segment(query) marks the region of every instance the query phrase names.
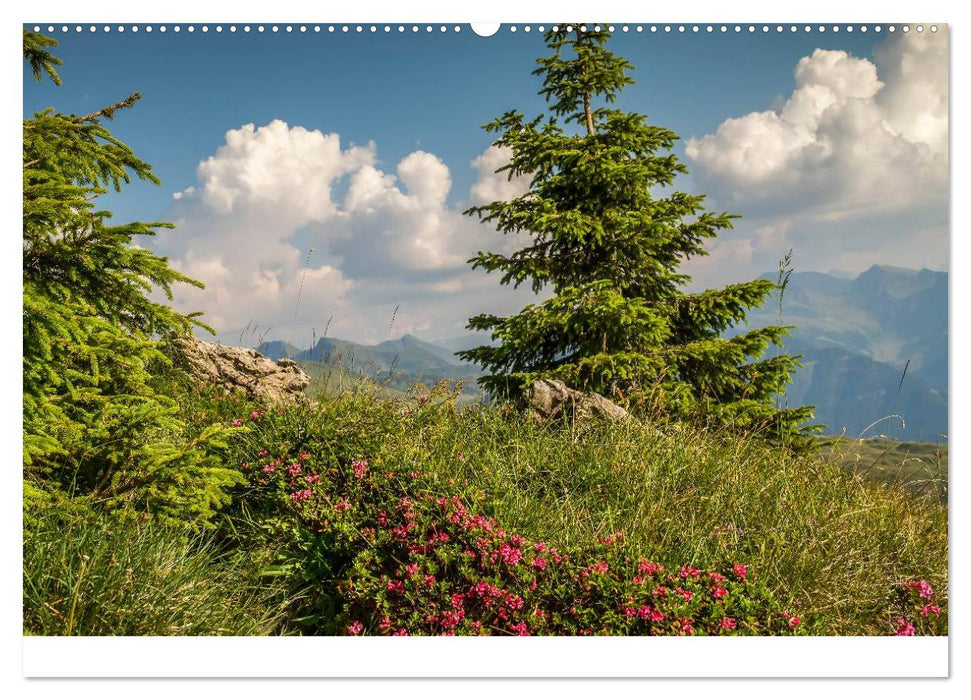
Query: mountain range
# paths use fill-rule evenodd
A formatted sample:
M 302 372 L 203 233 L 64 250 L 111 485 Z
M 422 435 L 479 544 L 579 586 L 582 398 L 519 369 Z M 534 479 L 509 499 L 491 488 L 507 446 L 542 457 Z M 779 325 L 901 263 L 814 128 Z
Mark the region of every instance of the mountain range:
M 777 292 L 760 309 L 750 310 L 747 324 L 729 331 L 726 335 L 771 324 L 795 326 L 781 351 L 771 347 L 769 351 L 801 355 L 801 364 L 779 405 L 815 405 L 816 423 L 825 424 L 825 433 L 872 437 L 881 434 L 912 441 L 937 441 L 948 433 L 948 274 L 943 272 L 876 265 L 855 277 L 817 272 L 794 272 L 789 279 L 780 306 Z M 309 349 L 300 349 L 281 341 L 264 342 L 256 349 L 273 360 L 287 357 L 300 362 L 340 367 L 372 377 L 395 376 L 400 386 L 417 381 L 429 384 L 443 378 L 469 380 L 481 375 L 479 367 L 461 361 L 454 353 L 492 342 L 487 334 L 472 334 L 429 342 L 412 335 L 371 345 L 324 337 Z M 470 382 L 466 392 L 477 393 L 474 382 Z
M 826 432 L 857 437 L 867 428 L 867 438 L 881 433 L 907 440 L 936 441 L 948 432 L 948 273 L 875 265 L 852 279 L 816 272 L 793 273 L 782 296 L 781 317 L 777 292 L 761 308 L 748 313 L 748 328 L 780 323 L 794 327 L 784 346 L 785 353 L 804 356 L 784 399 L 791 405 L 815 405 L 817 422 L 827 425 Z M 902 416 L 905 428 L 899 419 L 879 420 L 894 414 Z

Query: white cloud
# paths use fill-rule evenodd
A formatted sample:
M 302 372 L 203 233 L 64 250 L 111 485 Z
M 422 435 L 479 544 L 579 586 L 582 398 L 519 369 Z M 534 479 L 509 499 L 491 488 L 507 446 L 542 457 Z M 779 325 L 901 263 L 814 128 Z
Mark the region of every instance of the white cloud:
M 471 164 L 478 172 L 478 180 L 472 187 L 470 191 L 470 197 L 474 205 L 481 205 L 490 203 L 494 201 L 507 201 L 521 196 L 528 190 L 531 178 L 523 175 L 516 176 L 510 179 L 508 171 L 496 172 L 499 168 L 508 164 L 511 158 L 512 152 L 510 148 L 491 146 L 479 156 L 473 160 Z
M 692 261 L 689 269 L 707 283 L 720 283 L 771 270 L 790 246 L 800 269 L 845 269 L 857 271 L 878 263 L 942 268 L 948 262 L 948 151 L 947 34 L 941 33 L 900 35 L 877 47 L 872 61 L 840 51 L 818 50 L 800 59 L 794 70 L 795 89 L 777 108 L 725 119 L 712 135 L 689 139 L 685 148 L 695 186 L 711 196 L 710 207 L 742 213 L 734 232 L 725 232 L 710 249 L 711 258 Z M 752 242 L 750 250 L 738 242 L 744 239 Z
M 801 59 L 795 69 L 796 88 L 780 109 L 752 113 L 724 121 L 713 134 L 687 140 L 686 154 L 694 163 L 693 178 L 726 206 L 746 206 L 749 212 L 775 211 L 848 216 L 870 209 L 908 206 L 945 191 L 947 178 L 947 37 L 914 35 L 895 40 L 878 54 L 876 63 L 839 51 L 819 50 Z
M 333 181 L 343 175 L 374 161 L 374 144 L 342 150 L 339 136 L 297 126 L 291 128 L 282 120 L 276 120 L 258 129 L 252 123 L 226 133 L 226 144 L 219 147 L 216 153 L 199 164 L 197 171 L 203 200 L 215 210 L 228 213 L 239 203 L 261 206 L 274 205 L 282 208 L 298 222 L 323 219 L 335 212 L 329 192 Z M 193 187 L 184 193 L 189 196 L 194 195 Z
M 395 307 L 399 307 L 392 334 L 421 331 L 428 337 L 461 334 L 469 316 L 478 312 L 508 313 L 526 304 L 528 294 L 500 289 L 497 278 L 472 270 L 467 260 L 479 250 L 510 250 L 517 237 L 503 237 L 447 202 L 453 181 L 448 166 L 433 154 L 417 150 L 402 159 L 391 174 L 376 166 L 376 146 L 342 148 L 339 134 L 325 134 L 276 120 L 264 126 L 247 125 L 227 132 L 225 143 L 198 165 L 198 184 L 174 194 L 168 218 L 177 222 L 177 232 L 156 242 L 178 270 L 207 284 L 205 291 L 186 287 L 177 292 L 176 305 L 182 310 L 202 310 L 225 342 L 238 342 L 243 327 L 259 325 L 257 336 L 274 326 L 267 336 L 308 344 L 314 331 L 319 336 L 330 317 L 329 334 L 351 339 L 384 340 Z M 491 182 L 495 174 L 478 166 L 488 161 L 492 171 L 501 164 L 491 148 L 473 162 L 481 174 L 472 191 L 498 191 Z

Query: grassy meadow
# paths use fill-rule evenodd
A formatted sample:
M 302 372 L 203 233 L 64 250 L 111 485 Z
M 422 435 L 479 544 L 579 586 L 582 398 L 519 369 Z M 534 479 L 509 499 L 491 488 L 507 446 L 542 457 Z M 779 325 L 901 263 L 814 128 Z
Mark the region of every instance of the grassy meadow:
M 633 420 L 613 424 L 591 421 L 540 426 L 513 410 L 484 405 L 455 408 L 456 389 L 445 386 L 393 396 L 365 381 L 350 390 L 273 411 L 213 392 L 185 392 L 183 407 L 202 424 L 215 419 L 242 424 L 220 458 L 246 478 L 212 528 L 197 534 L 122 512 L 112 518 L 64 515 L 69 511 L 36 503 L 25 512 L 25 634 L 301 634 L 388 633 L 389 609 L 410 605 L 395 624 L 410 633 L 431 634 L 436 628 L 415 622 L 418 606 L 479 581 L 503 581 L 503 591 L 537 584 L 547 607 L 561 603 L 563 581 L 572 580 L 590 600 L 628 595 L 632 579 L 620 570 L 641 561 L 683 574 L 665 583 L 683 592 L 685 571 L 709 570 L 715 582 L 741 563 L 747 589 L 729 589 L 729 601 L 770 611 L 753 616 L 749 632 L 772 633 L 773 620 L 796 618 L 802 633 L 828 635 L 893 635 L 905 621 L 919 624 L 919 633 L 946 634 L 947 566 L 947 501 L 914 491 L 916 474 L 946 478 L 937 465 L 914 466 L 917 447 L 872 444 L 826 444 L 817 454 L 797 455 L 775 448 L 754 436 Z M 592 590 L 577 572 L 547 581 L 520 570 L 530 557 L 501 571 L 467 566 L 475 538 L 460 553 L 463 533 L 449 529 L 454 552 L 402 550 L 405 534 L 382 541 L 382 517 L 410 499 L 419 513 L 407 519 L 438 532 L 448 525 L 433 509 L 443 499 L 460 499 L 466 509 L 492 521 L 525 553 L 529 541 L 569 552 L 572 560 L 610 569 Z M 551 623 L 534 633 L 661 633 L 624 627 L 600 610 L 604 629 Z M 387 591 L 403 568 L 440 579 L 428 591 L 408 589 L 397 603 Z M 720 601 L 676 613 L 697 629 Z M 919 580 L 933 589 L 933 597 L 907 599 Z M 919 614 L 916 603 L 944 608 L 938 615 Z M 368 610 L 382 612 L 371 625 L 360 621 Z M 846 467 L 855 460 L 873 467 L 865 470 Z M 495 623 L 491 633 L 510 633 Z

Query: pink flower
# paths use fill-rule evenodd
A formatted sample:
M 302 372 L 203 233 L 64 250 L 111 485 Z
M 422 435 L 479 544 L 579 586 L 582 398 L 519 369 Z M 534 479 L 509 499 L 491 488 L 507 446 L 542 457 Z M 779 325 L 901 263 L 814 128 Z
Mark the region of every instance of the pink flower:
M 682 634 L 687 635 L 693 634 L 694 630 L 693 626 L 691 623 L 691 621 L 685 618 L 680 618 L 679 621 Z
M 442 614 L 441 621 L 442 627 L 446 629 L 451 629 L 457 626 L 465 616 L 465 610 L 461 609 L 456 609 L 458 610 L 448 611 Z
M 545 552 L 547 549 L 547 545 L 542 540 L 538 542 L 534 543 L 533 547 L 536 552 Z
M 515 610 L 521 610 L 524 604 L 524 600 L 518 596 L 511 594 L 505 598 L 505 604 Z
M 941 611 L 940 607 L 932 604 L 928 604 L 921 609 L 920 614 L 926 618 L 929 614 L 939 615 Z
M 297 491 L 290 494 L 290 498 L 296 503 L 303 502 L 309 500 L 312 496 L 312 492 L 308 489 L 303 489 Z
M 298 463 L 293 463 L 287 468 L 288 474 L 292 477 L 298 475 L 301 471 L 301 465 Z
M 609 569 L 609 564 L 605 561 L 601 561 L 587 568 L 580 574 L 585 577 L 592 573 L 598 573 L 602 574 L 606 573 Z
M 243 425 L 243 419 L 241 419 L 237 418 L 232 421 L 232 427 L 239 427 Z
M 256 420 L 264 415 L 263 411 L 253 411 L 250 415 L 251 420 Z
M 744 564 L 735 564 L 733 567 L 733 572 L 742 579 L 746 579 L 747 569 Z
M 404 583 L 399 580 L 390 580 L 387 585 L 387 590 L 390 592 L 403 595 L 405 591 Z
M 727 595 L 727 591 L 724 587 L 719 584 L 716 584 L 712 591 L 713 598 L 719 599 L 724 597 Z
M 301 452 L 298 457 L 298 461 L 303 461 L 307 460 L 311 456 L 309 453 L 305 452 Z
M 643 578 L 640 576 L 634 576 L 632 579 L 632 583 L 636 585 L 639 585 L 643 583 Z
M 789 629 L 795 629 L 799 625 L 801 621 L 798 616 L 793 616 L 788 620 L 788 625 Z
M 522 551 L 518 548 L 514 547 L 507 543 L 503 542 L 500 546 L 498 552 L 504 562 L 510 565 L 516 565 L 522 558 Z
M 662 567 L 643 558 L 639 560 L 638 567 L 638 572 L 641 574 L 645 574 L 650 576 L 660 571 Z
M 896 636 L 914 636 L 915 632 L 915 629 L 913 624 L 900 617 L 897 621 L 897 625 Z
M 527 626 L 525 622 L 520 622 L 516 624 L 510 625 L 510 630 L 514 632 L 518 636 L 530 636 Z
M 929 583 L 925 580 L 914 582 L 910 582 L 903 585 L 914 590 L 917 590 L 920 597 L 930 599 L 933 595 L 933 591 Z
M 315 484 L 319 482 L 321 478 L 319 474 L 310 474 L 305 479 L 306 483 L 311 484 Z
M 271 474 L 275 472 L 276 466 L 275 462 L 272 462 L 265 465 L 262 470 L 264 473 Z
M 356 636 L 362 634 L 364 628 L 361 622 L 356 620 L 347 627 L 348 634 Z
M 345 498 L 341 498 L 335 503 L 334 508 L 337 512 L 345 512 L 350 509 L 350 505 L 349 501 Z M 310 493 L 308 489 L 306 493 Z
M 538 557 L 532 560 L 532 565 L 539 570 L 544 570 L 547 565 L 547 561 L 542 558 Z
M 368 465 L 367 460 L 363 459 L 352 462 L 352 467 L 355 478 L 363 478 L 366 472 Z
M 682 578 L 686 578 L 690 577 L 699 578 L 700 576 L 700 571 L 692 567 L 685 566 L 681 568 L 680 575 Z
M 730 630 L 736 628 L 736 622 L 734 618 L 725 618 L 720 621 L 720 625 L 722 629 Z

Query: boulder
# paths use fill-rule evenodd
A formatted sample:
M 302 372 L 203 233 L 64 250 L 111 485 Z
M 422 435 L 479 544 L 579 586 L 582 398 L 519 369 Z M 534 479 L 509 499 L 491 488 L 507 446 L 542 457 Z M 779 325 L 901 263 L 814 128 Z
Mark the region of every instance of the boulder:
M 228 346 L 199 340 L 191 336 L 184 335 L 169 339 L 168 344 L 175 362 L 197 380 L 208 385 L 220 386 L 229 391 L 242 390 L 248 397 L 271 404 L 297 400 L 303 397 L 303 390 L 310 384 L 310 378 L 291 359 L 271 360 L 252 349 Z
M 578 418 L 599 417 L 614 421 L 622 420 L 628 416 L 628 411 L 597 393 L 585 393 L 571 389 L 559 380 L 540 380 L 533 383 L 526 392 L 525 401 L 532 418 L 538 422 L 546 422 L 565 415 Z

